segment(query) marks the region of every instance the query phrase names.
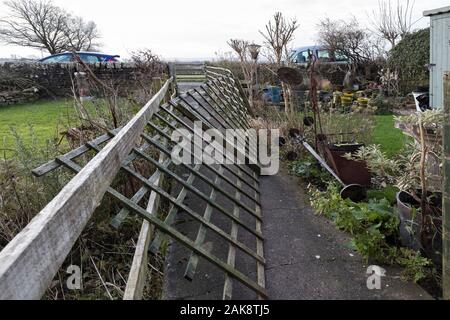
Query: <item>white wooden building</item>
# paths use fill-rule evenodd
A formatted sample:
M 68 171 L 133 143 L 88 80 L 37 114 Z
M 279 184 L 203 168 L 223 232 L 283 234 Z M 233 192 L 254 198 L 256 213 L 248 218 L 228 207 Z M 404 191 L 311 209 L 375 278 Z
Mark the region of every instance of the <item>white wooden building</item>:
M 425 11 L 423 15 L 431 18 L 430 31 L 430 36 L 431 38 L 430 45 L 430 105 L 435 108 L 443 107 L 443 76 L 446 71 L 450 71 L 450 6 L 441 8 Z

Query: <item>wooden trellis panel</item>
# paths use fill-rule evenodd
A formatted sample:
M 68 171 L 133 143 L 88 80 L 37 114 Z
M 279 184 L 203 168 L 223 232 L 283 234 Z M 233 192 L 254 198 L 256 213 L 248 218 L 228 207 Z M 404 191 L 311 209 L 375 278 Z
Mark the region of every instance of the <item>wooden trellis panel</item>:
M 198 88 L 172 99 L 167 103 L 160 105 L 170 85 L 171 79 L 164 86 L 126 126 L 108 133 L 32 171 L 34 175 L 41 176 L 62 166 L 77 174 L 63 189 L 0 254 L 0 299 L 37 299 L 41 297 L 106 192 L 123 205 L 123 209 L 116 215 L 111 223 L 118 228 L 130 212 L 144 219 L 125 294 L 125 299 L 141 299 L 146 272 L 147 251 L 155 253 L 160 249 L 163 238 L 169 237 L 191 250 L 185 274 L 186 279 L 194 277 L 200 257 L 217 266 L 226 274 L 223 293 L 224 300 L 232 298 L 232 283 L 235 279 L 254 291 L 259 298 L 268 298 L 265 290 L 263 242 L 259 186 L 259 168 L 258 164 L 236 165 L 180 164 L 189 175 L 185 180 L 170 158 L 174 144 L 171 140 L 172 131 L 183 128 L 193 136 L 198 135 L 192 123 L 199 122 L 204 129 L 215 129 L 222 133 L 227 129 L 249 129 L 249 111 L 247 99 L 228 70 L 222 69 L 212 70 L 207 68 L 208 82 Z M 172 224 L 180 209 L 200 224 L 196 239 L 192 240 L 179 232 Z M 130 199 L 110 186 L 119 171 L 140 182 L 142 186 Z M 228 243 L 228 256 L 225 262 L 203 248 L 206 232 L 212 232 Z M 241 251 L 254 260 L 256 279 L 236 270 L 236 251 Z M 206 204 L 204 212 L 197 212 L 183 203 L 188 192 L 194 194 Z M 134 160 L 145 161 L 157 170 L 149 177 L 145 177 L 131 166 Z M 231 221 L 231 231 L 223 230 L 210 220 L 213 209 Z M 239 240 L 237 236 L 240 229 L 246 230 L 254 238 L 256 251 Z M 181 189 L 177 195 L 170 195 L 161 185 L 163 178 L 179 185 Z M 76 159 L 90 151 L 94 151 L 97 155 L 83 167 L 77 164 Z M 158 214 L 159 202 L 163 200 L 171 205 L 163 221 Z M 257 159 L 256 146 L 246 146 L 245 156 L 248 161 Z M 219 194 L 233 203 L 233 210 L 229 211 L 215 200 Z M 208 185 L 212 191 L 208 194 L 196 188 L 193 183 L 197 179 Z M 249 215 L 256 220 L 256 225 L 249 225 L 242 220 L 243 215 Z M 202 148 L 210 144 L 201 137 L 201 145 L 196 139 L 191 140 L 193 145 Z M 225 184 L 235 190 L 231 194 L 221 187 Z M 149 193 L 149 201 L 145 207 L 140 204 Z M 200 168 L 207 169 L 209 174 L 200 173 Z M 244 204 L 243 197 L 253 205 Z M 148 150 L 158 150 L 156 156 Z M 245 142 L 246 138 L 241 136 L 238 140 Z

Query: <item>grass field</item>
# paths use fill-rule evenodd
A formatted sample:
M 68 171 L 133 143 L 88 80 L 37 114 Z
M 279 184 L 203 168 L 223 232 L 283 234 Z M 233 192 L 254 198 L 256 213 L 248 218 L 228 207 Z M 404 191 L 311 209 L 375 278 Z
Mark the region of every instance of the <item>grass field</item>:
M 386 156 L 392 157 L 399 153 L 402 150 L 409 138 L 403 134 L 401 130 L 394 128 L 394 116 L 390 115 L 382 115 L 380 116 L 375 116 L 376 124 L 373 137 L 373 143 L 380 145 L 382 150 L 388 155 Z
M 13 131 L 27 144 L 31 143 L 32 135 L 30 133 L 30 126 L 33 128 L 34 136 L 38 145 L 44 146 L 47 140 L 59 138 L 59 133 L 70 127 L 77 126 L 75 112 L 70 100 L 57 100 L 55 101 L 41 101 L 27 104 L 4 107 L 0 107 L 0 150 L 11 150 L 6 153 L 11 154 L 16 147 L 16 143 Z M 376 124 L 372 143 L 379 144 L 384 152 L 391 158 L 401 151 L 408 138 L 398 129 L 394 128 L 394 118 L 391 114 L 390 115 L 375 116 Z
M 75 122 L 75 111 L 69 100 L 57 100 L 53 101 L 42 101 L 31 103 L 4 107 L 0 107 L 0 149 L 6 150 L 9 155 L 16 147 L 16 142 L 13 131 L 27 144 L 31 143 L 33 136 L 30 132 L 30 125 L 33 129 L 34 133 L 34 138 L 37 144 L 44 146 L 48 139 L 54 139 L 58 137 L 60 132 L 66 130 L 69 125 Z

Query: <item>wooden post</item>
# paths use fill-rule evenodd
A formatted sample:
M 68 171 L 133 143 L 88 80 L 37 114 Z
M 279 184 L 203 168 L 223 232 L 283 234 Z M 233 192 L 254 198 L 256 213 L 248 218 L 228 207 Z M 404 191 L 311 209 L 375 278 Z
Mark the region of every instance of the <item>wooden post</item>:
M 175 66 L 173 62 L 169 62 L 168 65 L 169 73 L 169 77 L 173 79 L 172 86 L 175 92 L 176 97 L 177 96 L 179 95 L 179 91 L 177 79 L 176 70 Z
M 445 115 L 444 130 L 444 173 L 443 202 L 443 221 L 442 225 L 443 243 L 443 272 L 442 276 L 443 288 L 443 298 L 446 300 L 450 300 L 450 71 L 445 73 L 444 78 L 444 111 Z

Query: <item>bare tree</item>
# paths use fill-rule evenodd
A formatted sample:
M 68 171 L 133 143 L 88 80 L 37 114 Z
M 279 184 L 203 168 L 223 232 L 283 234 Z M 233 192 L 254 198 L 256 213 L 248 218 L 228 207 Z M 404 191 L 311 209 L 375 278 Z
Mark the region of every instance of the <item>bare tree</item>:
M 237 39 L 232 39 L 227 43 L 233 50 L 237 54 L 244 76 L 245 80 L 248 85 L 249 99 L 250 106 L 253 107 L 254 105 L 254 82 L 255 78 L 254 76 L 256 68 L 257 63 L 256 59 L 251 58 L 253 53 L 251 49 L 252 45 L 250 45 L 248 41 Z
M 396 10 L 397 14 L 397 24 L 402 39 L 408 34 L 412 31 L 411 30 L 413 24 L 412 19 L 412 15 L 415 3 L 415 0 L 406 0 L 406 4 L 405 6 L 401 5 L 399 1 L 397 1 L 397 6 Z
M 229 39 L 228 44 L 233 50 L 237 55 L 246 81 L 250 81 L 251 76 L 251 72 L 249 54 L 248 48 L 249 44 L 249 42 L 244 40 L 238 39 Z
M 278 67 L 282 67 L 283 57 L 284 55 L 288 61 L 289 59 L 289 53 L 288 46 L 293 41 L 295 32 L 299 26 L 296 19 L 287 20 L 281 12 L 276 12 L 273 17 L 273 21 L 269 21 L 265 28 L 264 32 L 260 31 L 260 34 L 264 37 L 266 45 L 269 51 L 269 57 Z M 294 107 L 292 93 L 288 85 L 282 82 L 282 88 L 285 100 L 285 110 L 287 114 L 289 111 L 293 112 Z
M 319 41 L 334 54 L 338 53 L 344 55 L 354 64 L 365 62 L 372 56 L 372 48 L 370 38 L 370 36 L 366 30 L 359 25 L 358 21 L 354 18 L 348 21 L 340 20 L 332 20 L 328 18 L 321 21 L 318 26 L 319 32 Z
M 99 33 L 94 22 L 85 22 L 81 17 L 74 17 L 64 10 L 56 6 L 49 0 L 11 0 L 4 2 L 5 6 L 9 9 L 8 16 L 0 19 L 0 40 L 7 44 L 16 45 L 46 50 L 51 54 L 62 52 L 68 50 L 73 50 L 77 51 L 86 50 L 91 50 L 94 45 L 94 41 L 99 38 Z
M 65 50 L 78 51 L 93 51 L 101 45 L 95 41 L 101 38 L 95 22 L 91 21 L 86 22 L 80 17 L 70 17 L 66 23 L 67 24 L 64 30 L 64 34 L 66 41 Z
M 271 53 L 274 58 L 274 62 L 281 65 L 283 59 L 283 55 L 287 52 L 288 46 L 294 38 L 294 34 L 298 27 L 297 19 L 287 20 L 281 12 L 276 12 L 273 17 L 273 21 L 269 21 L 265 28 L 265 32 L 260 31 L 260 34 L 264 37 L 266 45 L 269 49 Z
M 348 20 L 331 20 L 327 18 L 321 21 L 318 26 L 319 42 L 325 47 L 334 55 L 343 55 L 349 60 L 347 73 L 344 81 L 344 85 L 350 87 L 356 78 L 356 72 L 358 67 L 367 67 L 381 58 L 383 54 L 383 50 L 379 43 L 373 39 L 370 32 L 361 26 L 355 18 Z
M 378 5 L 378 10 L 374 10 L 372 13 L 371 23 L 375 31 L 379 37 L 388 41 L 391 47 L 395 47 L 399 40 L 405 38 L 403 37 L 411 31 L 412 23 L 412 14 L 415 4 L 414 0 L 408 0 L 401 2 L 398 0 L 394 6 L 390 0 L 379 0 Z
M 156 79 L 160 79 L 161 84 L 163 80 L 162 78 L 165 73 L 166 65 L 163 63 L 158 55 L 153 53 L 150 49 L 139 49 L 139 50 L 131 52 L 131 59 L 135 66 L 136 70 L 135 74 L 137 85 L 137 87 L 132 97 L 136 104 L 141 105 L 146 103 L 162 85 L 155 88 Z

